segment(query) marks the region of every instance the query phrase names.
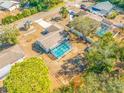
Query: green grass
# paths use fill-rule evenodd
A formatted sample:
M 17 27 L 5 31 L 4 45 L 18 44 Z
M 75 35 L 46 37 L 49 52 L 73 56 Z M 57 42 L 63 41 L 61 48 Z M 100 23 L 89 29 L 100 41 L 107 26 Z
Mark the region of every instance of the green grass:
M 74 2 L 76 0 L 70 0 L 68 1 Z
M 60 3 L 57 5 L 49 9 L 50 10 L 54 10 L 56 8 L 64 6 L 66 4 L 63 2 L 61 3 Z

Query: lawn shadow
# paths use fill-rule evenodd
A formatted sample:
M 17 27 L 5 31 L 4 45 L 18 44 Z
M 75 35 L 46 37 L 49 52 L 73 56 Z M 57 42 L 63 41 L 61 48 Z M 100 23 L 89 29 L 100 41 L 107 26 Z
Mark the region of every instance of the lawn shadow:
M 61 68 L 58 72 L 59 75 L 64 75 L 71 78 L 72 77 L 76 75 L 78 75 L 85 71 L 86 67 L 86 62 L 84 58 L 85 57 L 80 56 L 82 55 L 78 55 L 70 59 L 65 61 L 65 62 L 61 67 Z

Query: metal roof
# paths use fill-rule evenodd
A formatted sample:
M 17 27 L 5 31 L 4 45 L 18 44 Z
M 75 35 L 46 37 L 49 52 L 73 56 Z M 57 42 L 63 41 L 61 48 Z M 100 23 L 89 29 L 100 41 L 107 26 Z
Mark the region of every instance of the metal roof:
M 97 4 L 94 6 L 92 7 L 95 8 L 96 8 L 102 11 L 110 12 L 114 6 L 113 7 L 113 3 L 112 5 L 109 1 L 104 1 L 106 2 L 101 2 Z

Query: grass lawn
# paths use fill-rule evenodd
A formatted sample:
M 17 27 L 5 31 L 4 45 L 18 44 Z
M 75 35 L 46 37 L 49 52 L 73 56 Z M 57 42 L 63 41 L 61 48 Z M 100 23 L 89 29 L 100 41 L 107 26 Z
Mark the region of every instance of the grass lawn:
M 49 9 L 50 10 L 54 10 L 56 8 L 62 7 L 66 4 L 63 2 L 61 3 L 60 3 L 57 5 Z

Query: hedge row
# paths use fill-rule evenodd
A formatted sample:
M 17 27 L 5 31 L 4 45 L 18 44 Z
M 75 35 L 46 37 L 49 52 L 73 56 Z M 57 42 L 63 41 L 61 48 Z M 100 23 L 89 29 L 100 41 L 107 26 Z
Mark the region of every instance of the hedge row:
M 49 8 L 46 6 L 43 7 L 39 5 L 36 7 L 35 7 L 28 9 L 24 9 L 23 12 L 20 13 L 15 16 L 10 15 L 12 16 L 8 16 L 2 19 L 2 24 L 4 25 L 9 24 L 16 21 L 21 19 L 25 17 L 27 17 L 31 15 L 35 14 L 44 10 L 47 10 Z

